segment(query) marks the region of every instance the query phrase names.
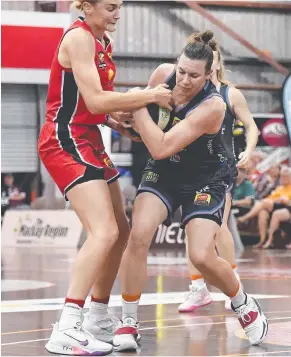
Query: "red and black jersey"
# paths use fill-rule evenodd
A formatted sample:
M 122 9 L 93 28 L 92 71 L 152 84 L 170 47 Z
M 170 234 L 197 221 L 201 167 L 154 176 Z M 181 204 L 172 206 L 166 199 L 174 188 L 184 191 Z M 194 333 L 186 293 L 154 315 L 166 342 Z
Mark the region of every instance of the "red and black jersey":
M 46 121 L 42 128 L 38 143 L 38 149 L 40 157 L 44 165 L 58 186 L 61 192 L 64 194 L 77 183 L 84 178 L 87 168 L 96 169 L 103 174 L 97 177 L 103 177 L 108 183 L 113 181 L 119 177 L 118 171 L 116 170 L 105 150 L 101 134 L 97 124 L 101 124 L 105 122 L 106 118 L 106 114 L 93 115 L 88 110 L 76 83 L 72 70 L 62 67 L 58 60 L 58 49 L 52 62 L 47 101 Z M 94 36 L 91 30 L 83 18 L 79 18 L 66 32 L 79 27 L 91 33 L 94 38 L 96 44 L 95 61 L 103 90 L 108 91 L 112 91 L 116 68 L 112 58 L 112 45 L 108 37 L 104 35 L 105 46 L 97 39 Z
M 52 121 L 58 123 L 67 125 L 71 124 L 92 125 L 101 124 L 105 122 L 107 113 L 96 115 L 91 114 L 88 110 L 80 92 L 79 92 L 72 70 L 62 67 L 58 60 L 58 48 L 52 61 L 47 100 L 47 110 L 46 117 L 47 121 Z M 96 45 L 95 60 L 96 65 L 100 78 L 102 88 L 106 91 L 113 91 L 113 85 L 116 69 L 115 65 L 112 59 L 112 45 L 109 38 L 104 35 L 105 48 L 99 40 L 95 38 L 90 28 L 81 16 L 79 17 L 66 32 L 79 27 L 91 33 L 95 40 Z

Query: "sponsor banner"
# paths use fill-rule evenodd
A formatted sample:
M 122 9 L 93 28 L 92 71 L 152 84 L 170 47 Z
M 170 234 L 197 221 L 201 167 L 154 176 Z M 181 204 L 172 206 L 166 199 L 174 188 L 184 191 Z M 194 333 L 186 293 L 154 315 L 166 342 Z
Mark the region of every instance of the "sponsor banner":
M 83 229 L 82 225 L 75 213 L 71 210 L 58 210 L 26 211 L 10 210 L 5 213 L 2 226 L 2 246 L 10 246 L 8 247 L 23 246 L 62 247 L 68 247 L 77 248 Z
M 262 147 L 266 146 L 277 147 L 287 147 L 289 144 L 289 140 L 287 128 L 284 121 L 284 116 L 275 114 L 271 115 L 264 114 L 260 115 L 253 116 L 260 132 L 260 134 L 257 146 Z
M 180 249 L 185 250 L 185 230 L 180 229 L 180 223 L 178 222 L 174 222 L 168 227 L 161 225 L 159 226 L 151 245 L 151 248 L 167 248 Z

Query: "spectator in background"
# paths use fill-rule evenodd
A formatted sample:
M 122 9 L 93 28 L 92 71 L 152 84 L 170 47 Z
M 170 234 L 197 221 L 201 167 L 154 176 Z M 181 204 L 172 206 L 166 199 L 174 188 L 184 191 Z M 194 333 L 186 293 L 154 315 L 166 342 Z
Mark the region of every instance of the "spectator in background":
M 263 173 L 258 179 L 254 187 L 256 191 L 256 200 L 260 200 L 266 197 L 271 194 L 272 191 L 279 185 L 280 181 L 280 173 L 281 167 L 278 165 L 274 165 L 274 166 L 270 168 L 267 172 Z
M 291 199 L 289 202 L 289 207 L 275 210 L 272 214 L 271 219 L 269 226 L 269 231 L 268 238 L 267 242 L 263 245 L 262 249 L 267 249 L 272 246 L 275 232 L 280 228 L 281 223 L 286 222 L 290 222 L 291 224 Z
M 257 169 L 257 165 L 263 161 L 266 158 L 267 154 L 260 151 L 255 151 L 251 153 L 250 161 L 249 159 L 247 170 L 248 168 L 248 175 L 247 177 L 249 181 L 255 185 L 257 185 L 256 184 L 260 177 L 260 174 L 258 170 Z
M 21 192 L 20 188 L 14 184 L 14 178 L 13 174 L 9 173 L 4 175 L 3 182 L 3 186 L 1 192 L 1 200 L 2 216 L 3 216 L 7 209 L 14 208 L 23 204 L 27 195 L 23 192 Z
M 238 169 L 238 174 L 236 182 L 236 186 L 234 192 L 232 206 L 239 209 L 240 213 L 245 212 L 251 207 L 254 200 L 255 196 L 256 193 L 252 183 L 247 179 L 247 169 L 243 168 L 239 168 L 241 169 Z
M 248 213 L 243 216 L 238 218 L 238 222 L 244 223 L 254 217 L 259 216 L 259 220 L 260 240 L 258 244 L 253 248 L 261 248 L 263 245 L 266 238 L 267 232 L 267 228 L 269 219 L 269 215 L 274 211 L 283 208 L 287 208 L 291 199 L 291 168 L 287 167 L 282 167 L 280 174 L 280 185 L 268 196 L 264 199 L 256 202 L 254 206 Z

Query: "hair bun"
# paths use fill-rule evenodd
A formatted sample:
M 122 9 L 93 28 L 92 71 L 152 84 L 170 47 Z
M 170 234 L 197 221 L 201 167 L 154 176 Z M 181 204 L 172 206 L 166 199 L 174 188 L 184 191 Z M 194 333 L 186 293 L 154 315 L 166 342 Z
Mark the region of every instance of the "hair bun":
M 73 3 L 72 4 L 76 9 L 81 10 L 82 10 L 82 6 L 83 4 L 82 0 L 73 0 Z
M 214 34 L 211 30 L 208 30 L 204 31 L 204 32 L 200 34 L 201 40 L 206 44 L 208 44 L 211 39 L 212 41 L 212 39 L 214 35 Z
M 187 39 L 187 45 L 190 44 L 198 42 L 202 42 L 201 35 L 201 33 L 192 33 Z

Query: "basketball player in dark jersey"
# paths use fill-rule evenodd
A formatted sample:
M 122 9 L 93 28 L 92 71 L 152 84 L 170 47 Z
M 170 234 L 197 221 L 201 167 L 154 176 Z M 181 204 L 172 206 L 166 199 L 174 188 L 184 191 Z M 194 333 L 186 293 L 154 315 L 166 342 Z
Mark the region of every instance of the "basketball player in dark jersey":
M 216 246 L 220 256 L 224 259 L 231 265 L 238 280 L 240 279 L 237 270 L 236 259 L 233 238 L 228 226 L 229 218 L 231 207 L 231 199 L 233 190 L 236 184 L 237 168 L 245 166 L 248 162 L 250 155 L 255 149 L 258 140 L 259 132 L 250 112 L 243 94 L 224 79 L 224 67 L 222 55 L 219 47 L 216 41 L 212 39 L 209 44 L 213 51 L 214 58 L 212 68 L 213 70 L 211 80 L 221 95 L 226 105 L 226 109 L 221 131 L 223 144 L 226 151 L 231 172 L 231 182 L 227 191 L 223 220 L 221 227 L 216 237 Z M 199 271 L 188 261 L 189 270 L 191 277 L 190 291 L 185 300 L 177 309 L 181 312 L 191 312 L 198 308 L 206 305 L 212 302 L 211 296 L 207 288 L 203 277 Z M 245 151 L 240 154 L 240 160 L 238 164 L 235 152 L 233 131 L 237 118 L 243 123 L 247 133 L 247 145 Z M 231 309 L 231 300 L 226 297 L 225 304 L 226 309 Z M 196 34 L 192 34 L 186 42 L 196 42 Z M 236 223 L 236 219 L 232 221 Z
M 149 87 L 166 82 L 172 90 L 174 110 L 170 112 L 153 105 L 133 112 L 135 127 L 148 149 L 151 156 L 144 172 L 133 209 L 132 228 L 130 237 L 123 259 L 122 268 L 123 326 L 118 329 L 113 341 L 114 347 L 120 351 L 130 348 L 137 349 L 138 329 L 137 315 L 138 303 L 146 281 L 147 255 L 150 244 L 156 230 L 161 223 L 170 224 L 171 215 L 178 207 L 182 207 L 181 227 L 185 227 L 188 238 L 188 251 L 191 262 L 203 275 L 208 283 L 218 288 L 231 298 L 233 308 L 251 344 L 258 344 L 265 338 L 267 331 L 267 321 L 257 301 L 245 294 L 229 263 L 217 255 L 215 248 L 215 237 L 222 224 L 226 190 L 230 180 L 229 170 L 226 153 L 221 140 L 221 129 L 225 113 L 224 101 L 210 80 L 212 70 L 213 52 L 208 43 L 214 35 L 210 30 L 198 35 L 200 40 L 188 44 L 184 49 L 176 65 L 165 64 L 158 67 L 150 79 Z
M 129 234 L 129 226 L 118 181 L 119 174 L 106 153 L 98 124 L 107 124 L 108 114 L 113 112 L 134 110 L 151 103 L 157 103 L 165 107 L 169 106 L 172 96 L 171 91 L 162 86 L 139 93 L 117 93 L 112 90 L 116 70 L 112 55 L 112 44 L 105 31 L 114 32 L 120 15 L 121 0 L 74 0 L 74 5 L 84 13 L 84 17 L 79 17 L 65 33 L 60 42 L 52 62 L 47 99 L 46 121 L 39 136 L 38 146 L 40 158 L 61 191 L 69 201 L 82 223 L 87 234 L 87 239 L 77 256 L 63 310 L 59 320 L 55 325 L 46 347 L 49 352 L 62 355 L 104 355 L 112 352 L 112 345 L 103 341 L 112 342 L 114 325 L 107 313 L 109 297 Z M 83 306 L 92 287 L 90 310 L 83 323 Z M 91 335 L 93 330 L 95 338 Z M 112 116 L 118 120 L 118 116 Z

